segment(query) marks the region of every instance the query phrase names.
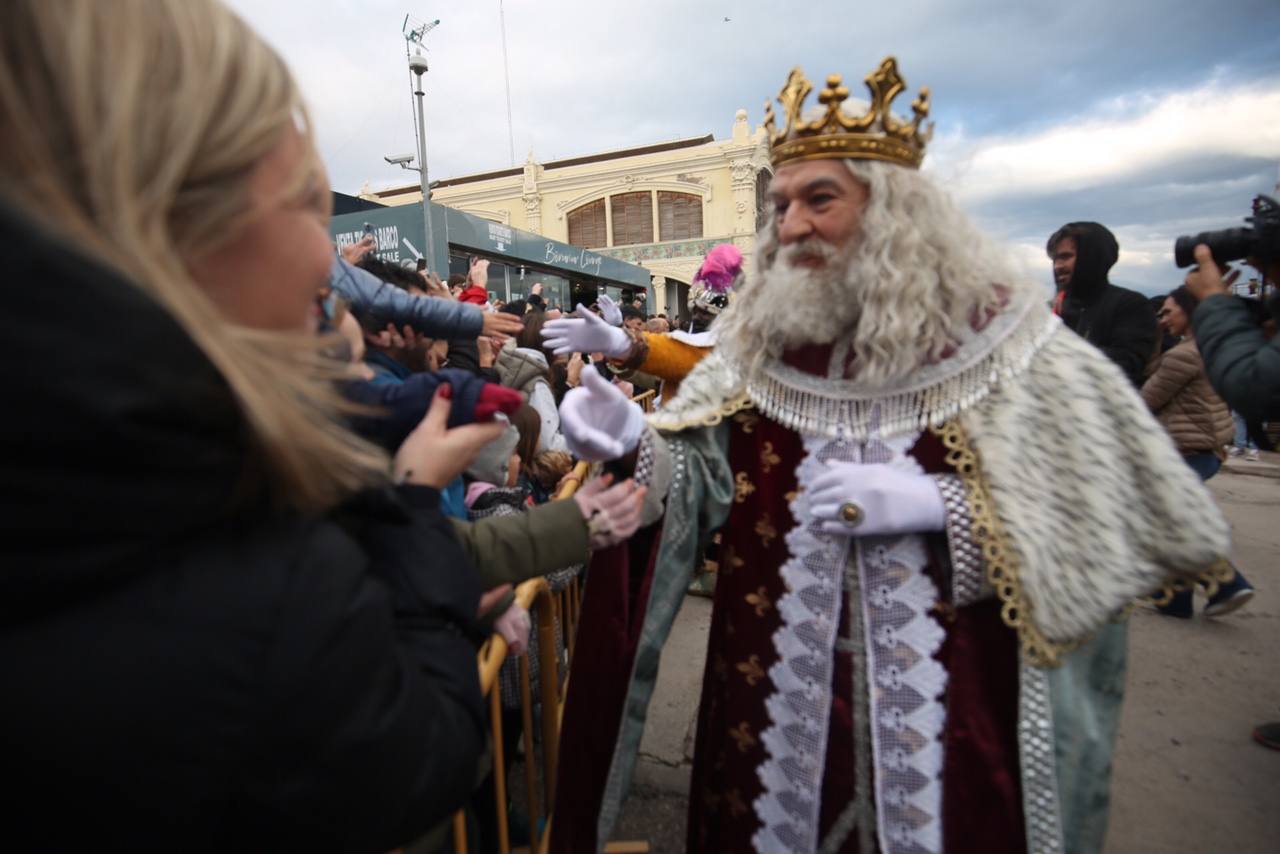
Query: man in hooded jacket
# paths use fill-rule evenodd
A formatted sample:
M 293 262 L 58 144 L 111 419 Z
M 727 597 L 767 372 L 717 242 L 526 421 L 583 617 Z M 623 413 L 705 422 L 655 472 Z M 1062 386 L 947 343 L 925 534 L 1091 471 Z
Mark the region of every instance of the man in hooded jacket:
M 1055 282 L 1060 291 L 1059 299 L 1055 300 L 1055 310 L 1067 326 L 1098 348 L 1123 370 L 1135 387 L 1142 387 L 1146 366 L 1155 352 L 1157 340 L 1157 322 L 1149 303 L 1142 294 L 1111 284 L 1106 276 L 1118 258 L 1118 242 L 1107 228 L 1097 222 L 1071 222 L 1058 229 L 1047 241 L 1047 253 L 1052 260 Z

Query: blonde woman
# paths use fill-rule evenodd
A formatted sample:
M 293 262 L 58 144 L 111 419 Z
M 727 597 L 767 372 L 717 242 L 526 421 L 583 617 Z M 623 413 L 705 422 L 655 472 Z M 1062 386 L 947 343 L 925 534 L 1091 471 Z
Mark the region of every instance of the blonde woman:
M 0 324 L 11 397 L 4 419 L 4 528 L 0 543 L 0 677 L 5 693 L 1 749 L 18 791 L 6 801 L 5 842 L 15 849 L 333 850 L 383 852 L 409 841 L 464 802 L 484 742 L 472 632 L 480 598 L 478 579 L 438 506 L 437 488 L 457 475 L 501 426 L 445 427 L 450 401 L 443 395 L 392 459 L 344 429 L 313 330 L 316 295 L 330 268 L 328 189 L 295 82 L 275 52 L 216 0 L 12 0 L 0 28 L 0 215 L 7 294 Z

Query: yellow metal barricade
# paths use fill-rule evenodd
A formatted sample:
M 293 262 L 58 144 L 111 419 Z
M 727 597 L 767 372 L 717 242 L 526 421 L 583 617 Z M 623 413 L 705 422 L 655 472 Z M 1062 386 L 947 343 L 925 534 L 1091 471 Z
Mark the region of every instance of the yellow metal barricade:
M 500 854 L 547 853 L 549 846 L 554 799 L 560 731 L 578 620 L 582 609 L 581 578 L 575 578 L 564 590 L 553 592 L 544 578 L 534 578 L 516 587 L 515 602 L 529 611 L 538 642 L 538 701 L 541 706 L 541 762 L 538 766 L 534 740 L 535 725 L 534 704 L 528 652 L 518 658 L 524 774 L 531 846 L 511 849 L 507 813 L 509 793 L 504 752 L 501 692 L 498 675 L 508 652 L 507 642 L 495 633 L 480 650 L 478 664 L 481 689 L 489 707 L 497 836 Z M 589 475 L 589 463 L 579 462 L 556 496 L 556 500 L 569 499 Z M 453 818 L 454 854 L 468 853 L 465 813 L 460 810 Z M 647 842 L 615 842 L 604 845 L 608 854 L 647 854 Z M 557 622 L 564 637 L 564 655 L 560 653 L 557 643 Z M 539 766 L 543 772 L 538 786 Z
M 522 583 L 515 591 L 515 602 L 530 612 L 538 641 L 539 673 L 538 699 L 541 706 L 541 763 L 535 753 L 533 702 L 528 653 L 519 658 L 522 731 L 529 822 L 534 851 L 543 850 L 548 842 L 550 807 L 553 801 L 559 741 L 559 720 L 563 698 L 560 687 L 564 671 L 557 654 L 554 597 L 545 579 L 537 578 Z M 494 789 L 499 850 L 503 854 L 512 852 L 506 807 L 509 799 L 504 751 L 501 691 L 498 682 L 499 671 L 508 654 L 507 642 L 495 633 L 480 650 L 478 661 L 481 690 L 489 705 Z M 467 854 L 465 814 L 460 810 L 453 819 L 454 851 L 458 854 Z M 542 770 L 542 786 L 537 786 L 537 770 Z M 539 824 L 543 825 L 542 834 L 537 833 Z
M 650 413 L 654 411 L 654 404 L 656 396 L 656 391 L 651 389 L 631 398 L 632 401 L 638 403 L 646 413 Z
M 575 577 L 568 586 L 555 594 L 557 613 L 563 630 L 568 659 L 572 660 L 581 605 L 581 577 Z M 570 498 L 587 479 L 590 469 L 590 464 L 586 462 L 578 462 L 555 497 L 556 501 Z

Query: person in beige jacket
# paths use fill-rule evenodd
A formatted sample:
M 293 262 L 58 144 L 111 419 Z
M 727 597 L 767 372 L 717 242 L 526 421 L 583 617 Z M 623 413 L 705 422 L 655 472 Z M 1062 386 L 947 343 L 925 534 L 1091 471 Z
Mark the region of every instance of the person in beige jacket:
M 1181 286 L 1166 297 L 1157 316 L 1162 329 L 1183 340 L 1156 358 L 1141 391 L 1142 397 L 1191 467 L 1205 481 L 1217 473 L 1225 456 L 1225 447 L 1234 437 L 1234 424 L 1229 409 L 1210 384 L 1194 335 L 1190 320 L 1197 302 L 1185 286 Z M 1220 616 L 1243 606 L 1255 593 L 1238 569 L 1230 583 L 1221 586 L 1205 606 L 1205 616 Z M 1193 614 L 1192 591 L 1185 591 L 1175 595 L 1169 604 L 1158 609 L 1166 615 L 1190 618 Z

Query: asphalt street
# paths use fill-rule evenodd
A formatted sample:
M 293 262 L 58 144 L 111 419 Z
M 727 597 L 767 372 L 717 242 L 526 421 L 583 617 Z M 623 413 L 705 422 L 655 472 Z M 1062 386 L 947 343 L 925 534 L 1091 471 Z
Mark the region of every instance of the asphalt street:
M 1141 608 L 1132 615 L 1126 699 L 1116 753 L 1106 854 L 1228 851 L 1232 854 L 1271 854 L 1280 839 L 1280 752 L 1267 750 L 1249 738 L 1255 723 L 1280 719 L 1280 499 L 1280 455 L 1266 453 L 1258 463 L 1233 459 L 1209 485 L 1233 527 L 1235 563 L 1258 590 L 1251 604 L 1226 618 L 1208 619 L 1199 613 L 1204 599 L 1198 599 L 1195 619 L 1178 621 Z M 665 650 L 633 787 L 614 839 L 647 841 L 655 854 L 683 852 L 694 719 L 701 685 L 711 601 L 690 596 L 686 600 Z

